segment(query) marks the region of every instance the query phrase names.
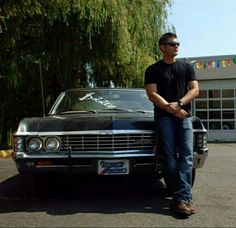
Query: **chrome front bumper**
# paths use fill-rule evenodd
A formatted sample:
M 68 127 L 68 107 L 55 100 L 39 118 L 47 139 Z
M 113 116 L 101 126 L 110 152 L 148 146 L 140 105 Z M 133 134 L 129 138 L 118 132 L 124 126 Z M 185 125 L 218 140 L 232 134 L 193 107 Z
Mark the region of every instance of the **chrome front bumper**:
M 66 155 L 49 155 L 45 154 L 36 156 L 27 154 L 23 152 L 18 152 L 13 154 L 13 158 L 15 162 L 19 172 L 25 172 L 29 173 L 40 172 L 59 172 L 92 173 L 96 173 L 96 161 L 99 159 L 129 159 L 132 166 L 130 170 L 134 171 L 155 173 L 156 171 L 160 171 L 164 170 L 163 159 L 159 160 L 155 153 L 148 153 L 139 155 L 138 153 L 133 154 L 128 156 L 120 156 L 122 155 L 117 156 L 117 154 L 106 156 L 91 156 L 82 156 L 74 155 L 71 151 Z M 194 151 L 194 157 L 193 168 L 202 168 L 208 154 L 208 148 L 199 152 Z

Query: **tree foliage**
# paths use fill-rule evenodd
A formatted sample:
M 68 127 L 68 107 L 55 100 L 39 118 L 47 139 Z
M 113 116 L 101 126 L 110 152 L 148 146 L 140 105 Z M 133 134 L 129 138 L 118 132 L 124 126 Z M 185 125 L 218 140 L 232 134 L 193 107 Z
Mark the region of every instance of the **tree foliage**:
M 26 116 L 41 115 L 41 102 L 39 67 L 39 63 L 41 63 L 47 110 L 58 95 L 62 90 L 73 87 L 102 86 L 109 86 L 111 80 L 115 86 L 130 87 L 143 87 L 143 74 L 146 67 L 157 59 L 156 42 L 160 34 L 167 30 L 167 6 L 171 5 L 171 0 L 47 0 L 0 0 L 0 73 L 1 97 L 8 95 L 1 104 L 1 122 L 2 136 L 5 135 L 6 129 L 14 129 L 21 118 Z

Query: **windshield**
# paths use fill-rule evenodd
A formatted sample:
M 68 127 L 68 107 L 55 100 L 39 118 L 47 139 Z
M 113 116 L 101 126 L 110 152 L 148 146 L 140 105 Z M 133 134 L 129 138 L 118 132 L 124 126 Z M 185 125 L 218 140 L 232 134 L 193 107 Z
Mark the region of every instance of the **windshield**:
M 153 112 L 153 105 L 148 99 L 145 89 L 134 90 L 118 89 L 106 89 L 94 90 L 90 89 L 86 90 L 77 90 L 70 90 L 63 93 L 60 96 L 57 100 L 49 113 L 50 114 L 56 114 L 74 112 L 96 112 L 119 111 L 138 111 Z

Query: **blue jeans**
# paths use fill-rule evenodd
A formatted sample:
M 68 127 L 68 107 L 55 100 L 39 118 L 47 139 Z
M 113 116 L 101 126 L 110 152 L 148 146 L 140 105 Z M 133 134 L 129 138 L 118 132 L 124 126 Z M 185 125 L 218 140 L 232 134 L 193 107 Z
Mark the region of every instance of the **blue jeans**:
M 193 156 L 193 135 L 191 118 L 190 117 L 183 119 L 173 117 L 169 117 L 165 116 L 156 119 L 156 124 L 158 136 L 161 140 L 159 145 L 163 151 L 165 156 L 166 166 L 166 177 L 168 184 L 172 191 L 173 195 L 173 201 L 177 203 L 178 202 L 182 201 L 186 203 L 190 202 L 192 199 L 192 193 L 191 189 L 192 183 Z M 176 154 L 176 147 L 180 150 Z

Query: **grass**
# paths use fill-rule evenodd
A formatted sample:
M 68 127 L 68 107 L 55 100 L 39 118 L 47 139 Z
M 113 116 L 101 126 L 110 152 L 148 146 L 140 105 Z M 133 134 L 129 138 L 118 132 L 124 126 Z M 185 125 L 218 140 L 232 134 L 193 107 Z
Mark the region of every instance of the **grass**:
M 0 150 L 0 158 L 10 158 L 12 154 L 13 150 L 11 149 L 7 149 L 9 150 Z

